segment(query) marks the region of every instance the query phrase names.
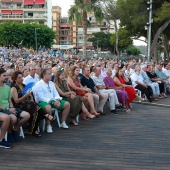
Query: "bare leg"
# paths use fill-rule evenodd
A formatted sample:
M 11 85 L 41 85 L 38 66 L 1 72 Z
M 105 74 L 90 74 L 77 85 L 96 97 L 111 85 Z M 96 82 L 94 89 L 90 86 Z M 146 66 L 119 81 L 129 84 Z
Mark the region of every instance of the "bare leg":
M 20 115 L 21 119 L 20 120 L 14 128 L 14 131 L 18 131 L 20 127 L 30 119 L 30 114 L 27 112 L 23 111 Z
M 89 113 L 84 104 L 83 102 L 82 105 L 82 112 L 85 114 L 82 114 L 82 117 L 85 118 L 85 117 L 92 118 L 96 117 L 96 116 Z
M 10 124 L 8 130 L 9 133 L 11 133 L 13 129 L 13 128 L 17 121 L 17 117 L 15 115 L 11 114 L 10 115 Z
M 52 109 L 50 105 L 47 105 L 44 109 L 45 113 L 51 115 L 52 115 Z M 49 121 L 46 117 L 46 124 L 49 125 L 50 125 L 50 119 Z
M 62 113 L 62 124 L 65 120 L 66 121 L 67 118 L 70 110 L 70 103 L 66 101 L 64 105 L 64 107 Z
M 10 122 L 10 116 L 6 114 L 0 114 L 0 121 L 2 121 L 3 122 L 1 128 L 0 140 L 1 140 L 5 138 L 5 135 L 8 129 Z
M 94 107 L 94 103 L 92 94 L 90 93 L 86 93 L 86 95 L 88 98 L 88 102 L 90 106 L 91 110 L 91 114 L 92 113 L 97 116 L 101 115 L 99 114 L 101 113 L 97 113 Z

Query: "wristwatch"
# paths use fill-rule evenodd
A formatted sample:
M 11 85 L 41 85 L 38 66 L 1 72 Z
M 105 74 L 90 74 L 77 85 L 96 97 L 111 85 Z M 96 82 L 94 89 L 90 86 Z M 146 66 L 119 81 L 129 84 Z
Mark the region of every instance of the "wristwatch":
M 50 104 L 54 104 L 55 101 L 50 100 L 49 102 Z

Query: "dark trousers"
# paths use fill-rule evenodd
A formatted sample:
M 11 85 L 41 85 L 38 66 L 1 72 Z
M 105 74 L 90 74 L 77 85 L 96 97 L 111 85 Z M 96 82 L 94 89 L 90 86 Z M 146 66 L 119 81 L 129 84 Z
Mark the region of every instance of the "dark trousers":
M 165 88 L 163 81 L 162 83 L 158 83 L 159 85 L 160 93 L 163 93 Z
M 145 94 L 148 100 L 151 102 L 151 100 L 150 96 L 154 95 L 153 94 L 152 90 L 150 86 L 147 86 L 147 89 L 146 87 L 141 85 L 137 85 L 136 87 L 135 85 L 135 89 L 137 89 L 141 91 L 143 95 L 144 94 Z

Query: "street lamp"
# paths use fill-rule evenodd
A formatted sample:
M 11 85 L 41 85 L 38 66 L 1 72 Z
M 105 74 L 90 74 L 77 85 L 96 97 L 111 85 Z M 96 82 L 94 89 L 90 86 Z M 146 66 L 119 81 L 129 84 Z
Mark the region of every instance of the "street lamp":
M 37 31 L 36 30 L 41 29 L 39 28 L 35 28 L 35 43 L 36 49 L 36 53 L 37 51 Z
M 149 11 L 149 16 L 148 31 L 148 48 L 147 55 L 148 59 L 147 57 L 149 63 L 151 60 L 151 31 L 152 27 L 151 29 L 152 19 L 152 0 L 149 1 L 151 2 L 146 2 L 149 4 L 149 8 L 147 8 Z

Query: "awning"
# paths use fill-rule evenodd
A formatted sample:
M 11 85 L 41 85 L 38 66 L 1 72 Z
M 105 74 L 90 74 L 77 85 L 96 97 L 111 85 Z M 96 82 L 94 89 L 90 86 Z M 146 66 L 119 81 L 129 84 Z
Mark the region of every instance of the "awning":
M 22 3 L 22 0 L 12 0 L 12 2 L 17 3 Z
M 12 10 L 12 14 L 23 14 L 23 10 Z
M 11 10 L 1 10 L 1 14 L 11 14 Z
M 24 0 L 24 5 L 33 5 L 34 4 L 34 0 Z
M 1 2 L 6 3 L 10 3 L 12 1 L 10 0 L 1 0 Z
M 35 4 L 45 4 L 45 0 L 35 0 Z

